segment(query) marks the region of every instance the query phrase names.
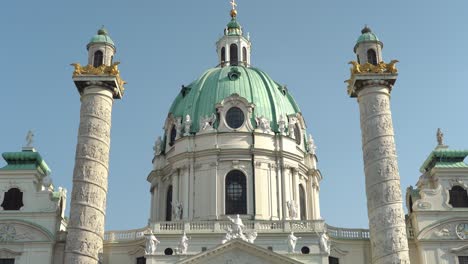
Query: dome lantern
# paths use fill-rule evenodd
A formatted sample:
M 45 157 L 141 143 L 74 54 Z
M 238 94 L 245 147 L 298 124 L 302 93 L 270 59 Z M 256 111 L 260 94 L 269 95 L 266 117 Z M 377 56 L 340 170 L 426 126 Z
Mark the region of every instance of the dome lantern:
M 382 55 L 383 44 L 367 25 L 361 30 L 361 34 L 356 43 L 354 47 L 354 51 L 357 56 L 357 60 L 359 64 L 372 63 L 370 64 L 376 65 L 383 60 Z
M 238 4 L 233 0 L 229 3 L 231 3 L 232 8 L 230 12 L 231 20 L 227 25 L 224 31 L 224 34 L 222 38 L 218 40 L 217 45 L 217 50 L 219 62 L 219 66 L 223 67 L 231 65 L 234 66 L 241 65 L 246 66 L 250 66 L 250 58 L 251 44 L 248 38 L 244 37 L 243 34 L 242 27 L 237 20 L 238 13 L 236 8 Z

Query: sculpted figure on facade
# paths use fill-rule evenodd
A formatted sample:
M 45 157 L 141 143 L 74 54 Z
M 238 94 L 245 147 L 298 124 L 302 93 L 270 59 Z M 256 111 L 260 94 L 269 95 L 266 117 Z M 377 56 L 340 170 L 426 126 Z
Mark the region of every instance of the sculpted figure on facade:
M 444 135 L 440 128 L 438 128 L 437 131 L 436 138 L 437 136 L 437 141 L 439 146 L 443 146 L 444 144 Z
M 298 208 L 297 203 L 293 200 L 291 200 L 286 202 L 288 210 L 290 220 L 291 219 L 296 219 L 297 217 L 298 212 Z
M 186 233 L 184 232 L 179 243 L 178 252 L 178 254 L 185 254 L 187 253 L 188 245 L 189 247 L 188 241 L 189 243 L 190 238 L 186 236 Z
M 187 114 L 185 118 L 184 125 L 184 136 L 189 136 L 190 134 L 190 130 L 192 122 L 190 115 Z
M 270 121 L 265 117 L 263 115 L 259 117 L 257 117 L 255 118 L 257 127 L 261 129 L 263 133 L 271 133 Z
M 238 213 L 234 219 L 228 216 L 228 218 L 231 222 L 232 236 L 235 238 L 241 238 L 245 241 L 245 237 L 243 233 L 243 228 L 245 227 L 243 223 L 241 218 L 240 217 Z
M 145 254 L 148 255 L 155 255 L 156 253 L 157 246 L 160 242 L 154 235 L 151 229 L 149 232 L 150 233 L 145 234 L 146 241 L 145 250 Z
M 246 234 L 245 235 L 248 242 L 253 244 L 256 239 L 258 234 L 257 233 L 255 230 L 251 230 L 253 231 L 246 232 Z
M 33 142 L 34 138 L 34 133 L 30 130 L 29 130 L 26 136 L 26 147 L 32 147 Z
M 181 220 L 181 219 L 183 212 L 183 206 L 181 202 L 175 201 L 171 203 L 172 207 L 172 213 L 175 221 L 176 220 Z
M 161 136 L 158 136 L 158 137 L 153 148 L 154 152 L 154 155 L 157 156 L 161 154 L 162 150 L 162 143 Z
M 175 121 L 174 125 L 176 129 L 176 139 L 180 139 L 178 138 L 182 137 L 182 119 L 181 117 L 177 117 L 176 119 L 175 117 Z
M 296 237 L 294 234 L 294 232 L 291 232 L 288 236 L 287 242 L 288 244 L 288 252 L 291 253 L 295 253 L 295 248 L 298 240 L 302 238 L 300 237 Z
M 320 247 L 320 249 L 328 255 L 330 254 L 331 246 L 331 244 L 329 240 L 329 236 L 324 232 L 320 235 L 319 243 Z
M 286 135 L 286 123 L 284 115 L 280 115 L 279 117 L 278 124 L 279 131 L 281 135 Z
M 214 123 L 216 122 L 217 118 L 215 114 L 213 113 L 212 112 L 211 116 L 204 116 L 200 118 L 200 130 L 201 132 L 206 131 L 213 131 L 214 129 Z
M 311 134 L 310 133 L 307 141 L 307 152 L 313 155 L 317 154 L 316 153 L 315 150 L 316 152 L 316 146 L 313 138 Z
M 294 138 L 295 138 L 295 126 L 297 122 L 297 118 L 294 116 L 290 116 L 289 118 L 288 129 L 289 137 Z

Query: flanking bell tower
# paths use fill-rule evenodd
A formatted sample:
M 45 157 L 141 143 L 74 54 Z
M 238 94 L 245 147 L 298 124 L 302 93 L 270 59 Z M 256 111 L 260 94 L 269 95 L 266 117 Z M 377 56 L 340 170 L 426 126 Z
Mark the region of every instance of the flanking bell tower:
M 219 60 L 219 65 L 222 67 L 231 65 L 232 66 L 242 65 L 247 67 L 250 66 L 250 60 L 251 44 L 249 36 L 245 37 L 241 26 L 237 20 L 237 13 L 235 0 L 231 1 L 232 8 L 230 12 L 231 17 L 231 21 L 227 25 L 224 31 L 224 36 L 216 43 L 218 56 Z
M 124 82 L 120 77 L 117 63 L 112 63 L 113 57 L 116 51 L 114 43 L 105 29 L 101 28 L 87 46 L 88 52 L 88 65 L 83 67 L 79 63 L 72 64 L 75 68 L 73 75 L 73 80 L 79 92 L 81 102 L 80 119 L 73 177 L 73 185 L 70 218 L 65 253 L 65 264 L 97 264 L 102 256 L 108 179 L 108 171 L 112 106 L 114 99 L 121 99 L 124 91 Z
M 362 144 L 366 183 L 367 204 L 369 221 L 373 264 L 410 264 L 408 246 L 399 175 L 390 104 L 390 93 L 397 78 L 396 59 L 387 64 L 382 61 L 382 43 L 373 32 L 366 25 L 354 48 L 358 61 L 352 61 L 351 78 L 347 81 L 349 97 L 357 98 L 360 110 L 360 119 L 362 135 Z

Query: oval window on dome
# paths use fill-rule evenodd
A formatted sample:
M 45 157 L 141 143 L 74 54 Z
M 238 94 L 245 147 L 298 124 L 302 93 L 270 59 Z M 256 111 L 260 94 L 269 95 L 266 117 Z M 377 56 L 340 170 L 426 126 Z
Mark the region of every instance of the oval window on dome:
M 240 128 L 243 124 L 245 119 L 243 111 L 239 108 L 237 107 L 232 107 L 227 111 L 226 116 L 226 122 L 229 127 L 233 129 L 235 129 Z

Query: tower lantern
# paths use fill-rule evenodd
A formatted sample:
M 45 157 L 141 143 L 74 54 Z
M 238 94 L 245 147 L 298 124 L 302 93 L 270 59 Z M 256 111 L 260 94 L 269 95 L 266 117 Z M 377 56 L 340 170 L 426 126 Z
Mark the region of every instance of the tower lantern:
M 115 45 L 113 41 L 110 37 L 107 30 L 103 27 L 98 30 L 96 35 L 92 37 L 90 41 L 87 45 L 88 53 L 88 65 L 93 65 L 95 68 L 103 64 L 109 66 L 112 64 L 114 54 L 116 53 Z
M 224 31 L 224 36 L 216 42 L 218 56 L 219 60 L 219 65 L 222 67 L 231 65 L 234 66 L 241 65 L 246 67 L 250 66 L 250 61 L 251 43 L 248 37 L 244 37 L 242 27 L 237 20 L 237 3 L 233 0 L 231 2 L 232 8 L 230 12 L 231 20 L 227 25 Z
M 367 25 L 361 30 L 361 35 L 358 39 L 355 45 L 354 50 L 357 56 L 357 62 L 361 64 L 369 63 L 375 65 L 382 61 L 383 61 L 382 54 L 383 44 Z

